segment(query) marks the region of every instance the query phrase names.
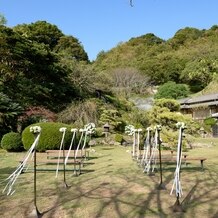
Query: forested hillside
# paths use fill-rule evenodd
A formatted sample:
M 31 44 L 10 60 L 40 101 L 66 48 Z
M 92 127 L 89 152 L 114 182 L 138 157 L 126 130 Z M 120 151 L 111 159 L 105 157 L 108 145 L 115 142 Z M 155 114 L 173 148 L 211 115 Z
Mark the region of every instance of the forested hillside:
M 174 37 L 166 41 L 163 40 L 151 33 L 138 37 L 130 39 L 128 42 L 121 43 L 109 51 L 103 52 L 105 51 L 100 52 L 94 64 L 96 71 L 106 71 L 110 73 L 114 68 L 135 68 L 143 75 L 147 76 L 152 84 L 160 85 L 169 81 L 174 81 L 177 83 L 184 83 L 189 85 L 193 93 L 202 90 L 212 79 L 214 74 L 218 73 L 218 26 L 215 25 L 208 30 L 200 30 L 188 27 L 177 31 L 174 36 Z
M 218 72 L 218 26 L 214 26 L 207 30 L 200 30 L 187 27 L 176 32 L 174 37 L 166 41 L 159 38 L 151 33 L 131 39 L 118 45 L 109 51 L 101 51 L 95 61 L 89 62 L 87 54 L 79 40 L 73 36 L 66 35 L 55 25 L 42 20 L 29 24 L 22 24 L 11 28 L 1 23 L 0 28 L 0 127 L 0 136 L 10 131 L 20 131 L 28 125 L 35 122 L 44 120 L 59 121 L 66 123 L 76 123 L 80 125 L 92 121 L 99 125 L 109 122 L 115 130 L 120 131 L 129 121 L 138 125 L 145 125 L 148 121 L 148 116 L 141 111 L 137 111 L 129 101 L 129 97 L 137 95 L 146 96 L 152 94 L 154 85 L 163 85 L 172 80 L 172 85 L 183 84 L 190 89 L 192 94 L 200 91 L 210 83 Z

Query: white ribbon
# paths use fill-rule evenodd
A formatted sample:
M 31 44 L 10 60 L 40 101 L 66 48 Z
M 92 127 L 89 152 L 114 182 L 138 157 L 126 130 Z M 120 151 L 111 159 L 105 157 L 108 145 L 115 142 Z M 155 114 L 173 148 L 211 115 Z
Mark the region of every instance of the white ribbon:
M 182 147 L 182 132 L 184 128 L 185 130 L 185 124 L 181 122 L 178 122 L 176 125 L 178 129 L 179 127 L 179 133 L 177 149 L 177 162 L 176 169 L 174 174 L 175 176 L 174 180 L 170 194 L 171 196 L 172 194 L 175 186 L 176 192 L 176 196 L 177 196 L 181 197 L 183 193 L 182 190 L 180 179 L 180 170 L 181 166 L 182 152 L 181 145 Z
M 59 151 L 58 159 L 56 171 L 56 177 L 57 179 L 59 169 L 61 154 L 61 153 L 64 141 L 66 130 L 68 128 L 65 127 L 63 127 L 58 130 L 61 132 L 63 132 L 62 137 L 62 138 Z
M 140 131 L 141 133 L 142 129 L 136 129 L 137 135 L 137 160 L 139 160 L 140 156 Z
M 148 153 L 150 149 L 150 133 L 152 130 L 151 126 L 150 128 L 149 126 L 147 129 L 147 135 L 145 140 L 144 147 L 143 155 L 141 161 L 141 165 L 146 164 L 147 164 L 148 157 Z
M 72 149 L 72 147 L 75 137 L 76 133 L 78 130 L 74 128 L 70 130 L 72 131 L 70 132 L 73 132 L 73 136 L 72 137 L 71 142 L 67 155 L 65 159 L 65 165 L 67 165 L 67 163 L 70 153 Z
M 155 133 L 154 140 L 151 146 L 152 146 L 151 151 L 151 153 L 147 161 L 143 172 L 145 172 L 149 173 L 150 172 L 150 168 L 153 173 L 156 166 L 157 154 L 158 138 L 158 134 L 157 129 L 156 127 Z M 151 167 L 151 163 L 152 165 L 152 170 Z
M 37 130 L 30 131 L 32 130 L 32 129 L 29 131 L 36 133 L 38 132 L 39 133 L 35 139 L 33 143 L 25 156 L 23 160 L 16 169 L 5 181 L 9 180 L 4 189 L 3 190 L 3 194 L 7 189 L 7 195 L 12 195 L 15 191 L 16 190 L 12 191 L 13 186 L 15 183 L 20 174 L 22 173 L 24 168 L 26 165 L 31 154 L 34 150 L 38 144 L 38 140 L 39 142 L 41 128 L 39 127 L 37 127 Z

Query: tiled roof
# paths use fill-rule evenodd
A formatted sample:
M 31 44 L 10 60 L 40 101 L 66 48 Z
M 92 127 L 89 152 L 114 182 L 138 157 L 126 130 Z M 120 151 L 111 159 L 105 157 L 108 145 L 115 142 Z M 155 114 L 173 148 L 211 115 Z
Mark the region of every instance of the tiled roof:
M 218 105 L 218 93 L 216 93 L 212 94 L 204 95 L 200 96 L 191 98 L 187 98 L 181 99 L 179 101 L 182 109 L 183 108 L 190 108 L 199 106 L 208 105 L 208 106 L 211 105 Z

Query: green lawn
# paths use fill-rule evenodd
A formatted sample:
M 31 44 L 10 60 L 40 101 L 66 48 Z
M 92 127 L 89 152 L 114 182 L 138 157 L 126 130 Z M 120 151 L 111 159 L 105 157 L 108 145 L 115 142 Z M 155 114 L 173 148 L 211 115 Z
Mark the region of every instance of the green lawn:
M 199 161 L 190 162 L 187 167 L 182 166 L 181 179 L 183 194 L 181 201 L 186 213 L 176 213 L 172 211 L 172 207 L 175 202 L 175 191 L 172 196 L 170 193 L 174 176 L 175 164 L 163 165 L 163 180 L 167 190 L 158 190 L 156 187 L 160 182 L 159 171 L 153 177 L 143 173 L 141 168 L 137 166 L 136 162 L 131 159 L 130 152 L 130 147 L 112 146 L 94 146 L 95 152 L 90 154 L 91 157 L 84 166 L 82 175 L 76 177 L 69 171 L 66 172 L 67 178 L 67 182 L 71 187 L 67 190 L 63 185 L 63 172 L 60 172 L 58 178 L 55 178 L 55 171 L 51 171 L 37 172 L 37 202 L 39 210 L 43 213 L 43 217 L 55 218 L 58 217 L 81 218 L 114 217 L 132 218 L 151 217 L 202 217 L 213 218 L 218 217 L 218 187 L 217 183 L 218 179 L 218 146 L 215 145 L 192 149 L 188 152 L 188 156 L 203 156 L 207 158 L 204 171 L 201 170 Z M 17 217 L 27 217 L 32 210 L 33 206 L 33 174 L 30 168 L 28 171 L 20 175 L 16 183 L 16 192 L 11 196 L 0 195 L 1 204 L 0 209 L 0 217 L 8 218 Z M 0 153 L 0 180 L 2 181 L 13 172 L 19 161 L 23 157 L 25 153 L 7 153 L 1 150 Z M 0 187 L 2 191 L 6 183 L 1 183 Z M 43 154 L 38 154 L 39 157 Z M 44 166 L 39 167 L 44 169 Z

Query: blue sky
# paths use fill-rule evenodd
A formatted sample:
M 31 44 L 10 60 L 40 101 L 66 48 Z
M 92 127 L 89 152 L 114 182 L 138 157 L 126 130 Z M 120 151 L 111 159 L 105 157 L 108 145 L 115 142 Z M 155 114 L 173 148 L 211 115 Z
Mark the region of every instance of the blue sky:
M 73 36 L 79 39 L 85 50 L 88 54 L 90 60 L 94 60 L 99 52 L 103 50 L 107 51 L 116 46 L 121 42 L 127 42 L 130 38 L 140 36 L 149 33 L 153 33 L 157 36 L 163 39 L 170 39 L 180 29 L 187 27 L 192 27 L 200 29 L 208 29 L 214 25 L 218 25 L 218 0 L 133 0 L 134 7 L 130 7 L 129 0 L 0 0 L 0 13 L 6 17 L 7 21 L 7 26 L 12 27 L 18 24 L 31 23 L 36 21 L 43 20 L 56 25 L 64 34 Z

